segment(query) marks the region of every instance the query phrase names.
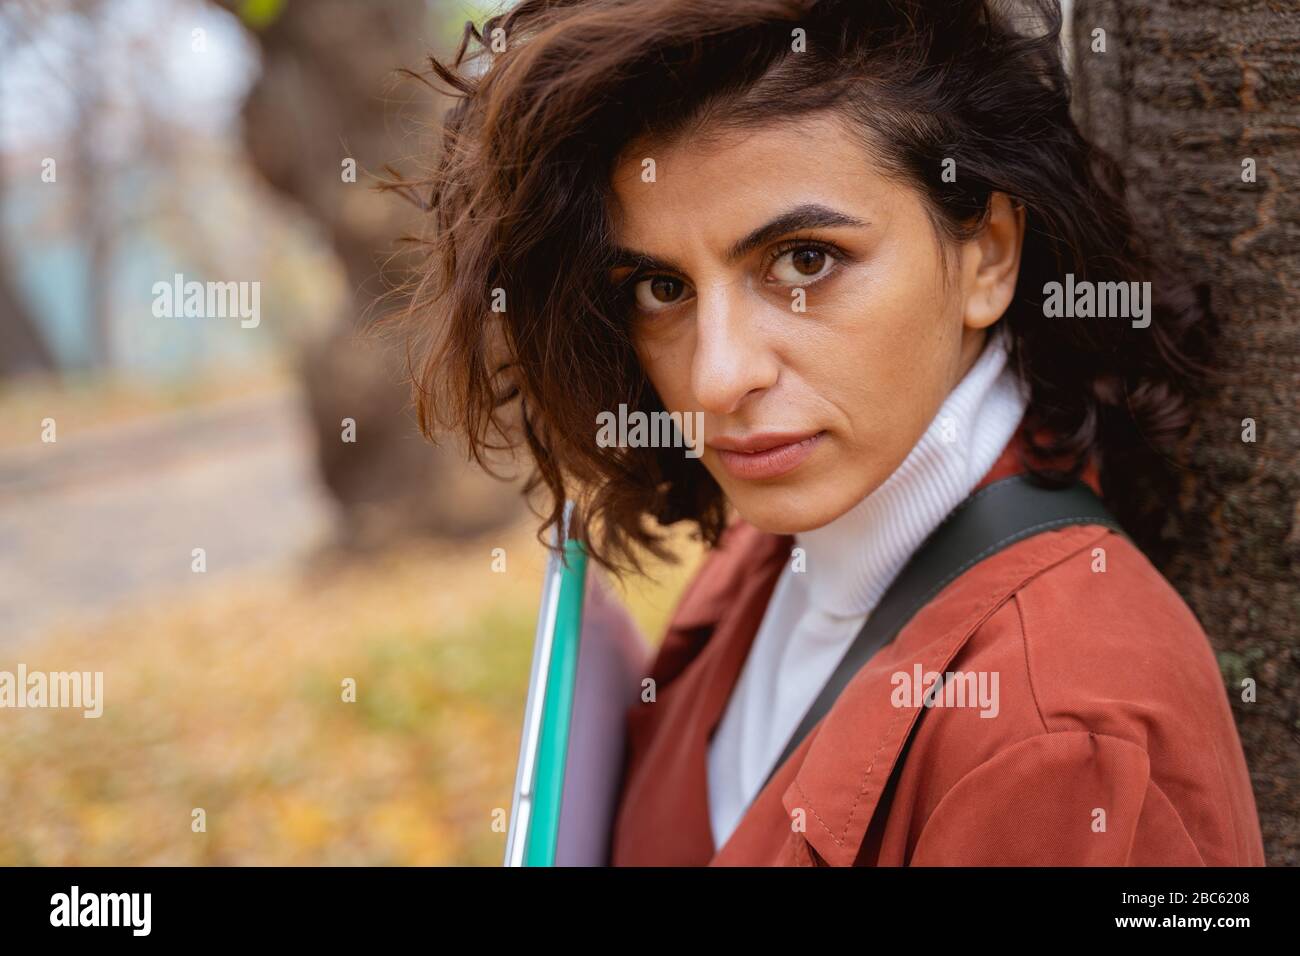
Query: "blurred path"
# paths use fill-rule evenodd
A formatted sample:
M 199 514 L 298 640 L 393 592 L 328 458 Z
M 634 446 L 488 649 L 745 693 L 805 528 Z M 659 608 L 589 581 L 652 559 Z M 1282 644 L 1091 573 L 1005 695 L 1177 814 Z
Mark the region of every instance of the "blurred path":
M 289 389 L 81 433 L 59 434 L 57 443 L 0 450 L 0 652 L 39 632 L 65 612 L 101 611 L 123 602 L 146 600 L 151 593 L 194 586 L 230 570 L 284 563 L 315 543 L 328 531 L 331 504 L 315 476 L 311 438 L 297 391 Z M 193 573 L 191 553 L 196 546 L 206 549 L 207 574 Z

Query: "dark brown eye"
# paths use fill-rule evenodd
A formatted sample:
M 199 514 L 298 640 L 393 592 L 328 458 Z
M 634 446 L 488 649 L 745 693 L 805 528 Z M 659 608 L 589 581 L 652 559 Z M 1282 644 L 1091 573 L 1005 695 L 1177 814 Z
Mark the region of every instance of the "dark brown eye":
M 635 284 L 634 293 L 637 305 L 645 311 L 656 311 L 677 304 L 682 300 L 686 287 L 685 283 L 671 276 L 660 275 L 642 279 Z
M 829 252 L 817 246 L 802 245 L 788 248 L 776 257 L 772 265 L 772 275 L 780 282 L 794 286 L 807 285 L 826 276 L 837 260 Z
M 820 273 L 826 255 L 820 250 L 808 248 L 798 250 L 793 254 L 792 263 L 797 271 L 806 276 L 812 276 Z
M 677 298 L 684 284 L 670 277 L 656 277 L 651 280 L 650 286 L 652 294 L 658 301 L 666 303 L 673 301 Z

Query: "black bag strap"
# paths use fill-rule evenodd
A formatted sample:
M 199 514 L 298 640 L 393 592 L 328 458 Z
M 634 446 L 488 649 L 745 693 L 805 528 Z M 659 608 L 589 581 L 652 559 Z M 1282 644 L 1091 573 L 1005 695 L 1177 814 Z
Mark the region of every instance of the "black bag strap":
M 916 613 L 950 583 L 978 563 L 1014 543 L 1045 531 L 1073 525 L 1102 525 L 1122 532 L 1121 526 L 1091 489 L 1080 481 L 1062 488 L 1048 488 L 1025 476 L 1015 476 L 992 483 L 966 498 L 919 547 L 872 611 L 815 700 L 809 708 L 765 780 L 764 787 L 814 727 L 825 716 L 849 681 L 880 648 L 891 642 Z

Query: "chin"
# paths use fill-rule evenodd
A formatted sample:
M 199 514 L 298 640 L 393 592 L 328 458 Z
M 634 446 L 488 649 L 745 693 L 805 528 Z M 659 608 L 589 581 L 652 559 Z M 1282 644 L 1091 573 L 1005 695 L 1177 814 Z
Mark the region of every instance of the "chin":
M 851 508 L 857 499 L 843 502 L 812 487 L 767 488 L 749 487 L 732 494 L 728 489 L 729 501 L 743 519 L 761 531 L 773 534 L 794 534 L 811 530 L 824 526 Z

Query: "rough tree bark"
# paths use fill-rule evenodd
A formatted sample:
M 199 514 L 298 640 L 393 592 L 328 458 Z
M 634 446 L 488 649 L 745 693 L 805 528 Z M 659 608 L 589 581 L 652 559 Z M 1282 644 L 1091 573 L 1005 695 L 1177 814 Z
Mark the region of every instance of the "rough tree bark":
M 1191 279 L 1210 283 L 1213 309 L 1222 324 L 1218 363 L 1226 383 L 1199 407 L 1179 500 L 1168 504 L 1179 535 L 1176 553 L 1162 568 L 1195 610 L 1217 651 L 1250 766 L 1270 865 L 1300 864 L 1300 676 L 1300 585 L 1297 580 L 1300 539 L 1300 343 L 1296 313 L 1300 305 L 1300 211 L 1294 184 L 1300 176 L 1300 10 L 1294 2 L 1222 0 L 1078 0 L 1073 20 L 1076 102 L 1084 132 L 1119 161 L 1126 175 L 1133 208 L 1146 231 L 1182 261 Z M 1254 679 L 1259 697 L 1251 704 L 1241 699 L 1244 679 Z M 1105 52 L 1098 50 L 1096 30 L 1104 30 Z M 1253 159 L 1254 182 L 1242 175 Z

